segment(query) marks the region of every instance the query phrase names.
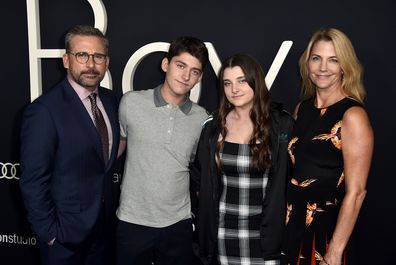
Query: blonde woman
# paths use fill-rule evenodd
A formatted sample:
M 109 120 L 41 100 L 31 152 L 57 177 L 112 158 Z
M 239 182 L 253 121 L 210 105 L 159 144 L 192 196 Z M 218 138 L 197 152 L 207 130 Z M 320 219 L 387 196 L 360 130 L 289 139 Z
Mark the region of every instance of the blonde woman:
M 304 100 L 297 106 L 295 113 L 296 122 L 288 150 L 294 166 L 292 176 L 288 185 L 286 227 L 286 233 L 284 244 L 285 264 L 334 265 L 346 264 L 346 247 L 366 193 L 366 185 L 373 149 L 373 134 L 369 119 L 363 104 L 365 93 L 362 81 L 362 68 L 357 58 L 352 45 L 347 36 L 339 30 L 330 28 L 321 30 L 313 34 L 309 43 L 299 62 L 303 85 Z

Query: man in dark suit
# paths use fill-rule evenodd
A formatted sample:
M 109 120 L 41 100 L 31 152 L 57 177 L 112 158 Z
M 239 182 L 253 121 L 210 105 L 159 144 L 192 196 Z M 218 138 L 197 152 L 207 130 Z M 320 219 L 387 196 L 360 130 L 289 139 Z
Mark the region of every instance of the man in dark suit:
M 67 77 L 53 88 L 29 105 L 24 114 L 21 135 L 21 171 L 20 186 L 31 225 L 38 238 L 41 256 L 43 264 L 97 265 L 107 263 L 112 235 L 113 222 L 117 205 L 117 186 L 113 181 L 113 172 L 119 143 L 118 102 L 112 91 L 99 86 L 109 65 L 108 48 L 108 41 L 99 29 L 88 26 L 76 26 L 68 32 L 65 39 L 66 53 L 63 57 L 63 64 L 67 71 Z

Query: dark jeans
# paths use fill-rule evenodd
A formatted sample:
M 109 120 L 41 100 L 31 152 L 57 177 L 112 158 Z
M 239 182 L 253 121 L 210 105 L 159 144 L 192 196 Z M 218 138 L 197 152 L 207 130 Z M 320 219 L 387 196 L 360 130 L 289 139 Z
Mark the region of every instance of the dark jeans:
M 122 221 L 119 221 L 117 229 L 117 244 L 116 248 L 117 254 L 117 265 L 151 265 L 153 263 L 157 265 L 188 265 L 192 264 L 192 224 L 191 219 L 186 219 L 178 222 L 167 227 L 159 228 L 150 227 L 133 224 Z

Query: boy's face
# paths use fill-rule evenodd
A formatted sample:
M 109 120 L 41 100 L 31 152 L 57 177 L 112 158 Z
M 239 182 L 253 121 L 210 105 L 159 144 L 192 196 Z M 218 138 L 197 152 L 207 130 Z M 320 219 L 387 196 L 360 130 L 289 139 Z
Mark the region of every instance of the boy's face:
M 177 56 L 172 57 L 170 61 L 165 57 L 162 61 L 161 68 L 166 74 L 164 85 L 164 88 L 168 90 L 169 93 L 177 97 L 184 96 L 201 80 L 202 76 L 202 64 L 197 58 L 186 52 L 184 52 Z

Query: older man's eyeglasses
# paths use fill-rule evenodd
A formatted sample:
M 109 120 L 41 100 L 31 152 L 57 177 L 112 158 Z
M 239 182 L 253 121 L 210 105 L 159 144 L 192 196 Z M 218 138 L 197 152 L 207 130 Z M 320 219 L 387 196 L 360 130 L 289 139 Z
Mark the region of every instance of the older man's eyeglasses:
M 107 57 L 107 55 L 99 53 L 90 54 L 86 52 L 78 52 L 74 53 L 70 52 L 68 54 L 74 55 L 78 63 L 84 64 L 87 63 L 91 55 L 95 64 L 101 64 L 106 61 Z

